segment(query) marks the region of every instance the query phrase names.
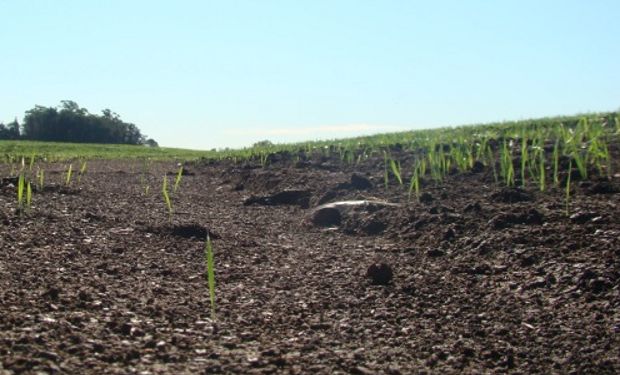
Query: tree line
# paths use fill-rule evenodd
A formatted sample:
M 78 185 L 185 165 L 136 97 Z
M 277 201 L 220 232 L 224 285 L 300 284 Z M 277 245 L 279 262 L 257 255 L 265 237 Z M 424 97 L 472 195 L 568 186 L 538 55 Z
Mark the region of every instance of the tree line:
M 38 105 L 26 112 L 22 125 L 20 126 L 17 119 L 6 125 L 0 123 L 0 139 L 17 139 L 60 142 L 93 143 L 125 144 L 158 146 L 154 139 L 148 139 L 140 131 L 136 125 L 122 121 L 119 115 L 108 109 L 104 109 L 101 115 L 92 114 L 86 109 L 80 107 L 75 101 L 64 100 L 59 107 L 46 107 Z

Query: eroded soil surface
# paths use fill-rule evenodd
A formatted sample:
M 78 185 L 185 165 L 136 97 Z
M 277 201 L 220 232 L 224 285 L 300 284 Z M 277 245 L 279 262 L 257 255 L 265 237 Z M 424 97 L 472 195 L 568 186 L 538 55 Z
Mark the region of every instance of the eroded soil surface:
M 87 173 L 69 187 L 62 186 L 64 165 L 46 165 L 46 189 L 34 191 L 32 210 L 17 214 L 13 180 L 2 179 L 0 191 L 0 374 L 39 373 L 258 373 L 385 374 L 485 372 L 614 374 L 620 372 L 620 176 L 574 182 L 567 216 L 564 187 L 542 191 L 530 184 L 524 189 L 505 189 L 496 184 L 488 168 L 477 166 L 475 173 L 453 174 L 441 186 L 425 179 L 420 200 L 408 200 L 407 189 L 392 180 L 386 192 L 383 181 L 383 159 L 369 159 L 356 166 L 341 165 L 337 159 L 300 161 L 284 158 L 267 166 L 220 164 L 189 165 L 177 193 L 171 193 L 175 213 L 171 223 L 161 195 L 162 176 L 177 169 L 173 162 L 152 165 L 144 177 L 140 161 L 90 161 Z M 216 270 L 216 322 L 211 319 L 203 249 L 208 232 L 213 240 Z M 344 200 L 359 200 L 365 203 L 316 211 L 317 206 Z M 10 176 L 7 165 L 0 176 Z M 147 195 L 144 180 L 151 186 Z

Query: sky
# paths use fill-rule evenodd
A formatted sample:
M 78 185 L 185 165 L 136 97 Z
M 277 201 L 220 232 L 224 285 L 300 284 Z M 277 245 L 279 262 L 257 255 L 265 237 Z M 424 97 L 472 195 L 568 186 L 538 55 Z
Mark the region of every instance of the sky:
M 246 147 L 264 139 L 276 143 L 338 138 L 378 133 L 620 109 L 620 0 L 591 0 L 418 1 L 412 0 L 227 0 L 223 1 L 91 0 L 0 0 L 0 121 L 23 120 L 24 112 L 38 105 L 55 108 L 63 100 L 72 100 L 95 114 L 108 107 L 163 146 L 201 149 Z

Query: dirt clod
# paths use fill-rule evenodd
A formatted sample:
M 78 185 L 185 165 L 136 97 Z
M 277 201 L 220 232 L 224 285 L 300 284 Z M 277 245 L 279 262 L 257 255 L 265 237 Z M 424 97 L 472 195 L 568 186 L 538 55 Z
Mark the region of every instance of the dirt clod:
M 371 280 L 372 284 L 379 285 L 385 285 L 389 284 L 392 280 L 393 276 L 393 271 L 391 266 L 386 263 L 382 262 L 380 263 L 376 263 L 369 266 L 367 270 L 366 274 Z
M 361 175 L 354 173 L 351 177 L 351 185 L 354 189 L 363 190 L 369 189 L 373 186 L 371 181 L 367 178 Z
M 311 220 L 313 224 L 322 227 L 331 227 L 340 225 L 342 220 L 340 212 L 338 209 L 331 207 L 325 207 L 317 210 L 312 214 Z

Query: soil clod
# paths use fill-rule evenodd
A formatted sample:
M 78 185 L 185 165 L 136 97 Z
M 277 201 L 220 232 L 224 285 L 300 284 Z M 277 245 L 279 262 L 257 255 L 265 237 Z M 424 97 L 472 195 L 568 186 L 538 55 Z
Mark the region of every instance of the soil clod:
M 311 220 L 313 224 L 322 227 L 327 227 L 340 226 L 342 218 L 339 210 L 335 208 L 331 207 L 325 207 L 314 211 Z
M 367 178 L 359 174 L 355 173 L 351 175 L 351 186 L 355 189 L 360 190 L 364 190 L 372 188 L 372 182 Z
M 382 262 L 378 263 L 375 263 L 369 266 L 365 275 L 371 279 L 372 284 L 379 285 L 388 285 L 392 280 L 393 276 L 393 272 L 392 268 L 389 264 Z
M 512 188 L 503 188 L 498 192 L 492 194 L 491 198 L 496 202 L 508 203 L 525 202 L 531 201 L 533 199 L 531 194 L 524 190 L 518 187 Z
M 311 196 L 311 192 L 306 190 L 287 190 L 266 196 L 253 196 L 245 200 L 243 204 L 247 206 L 255 204 L 268 206 L 285 205 L 296 205 L 302 208 L 308 208 Z

